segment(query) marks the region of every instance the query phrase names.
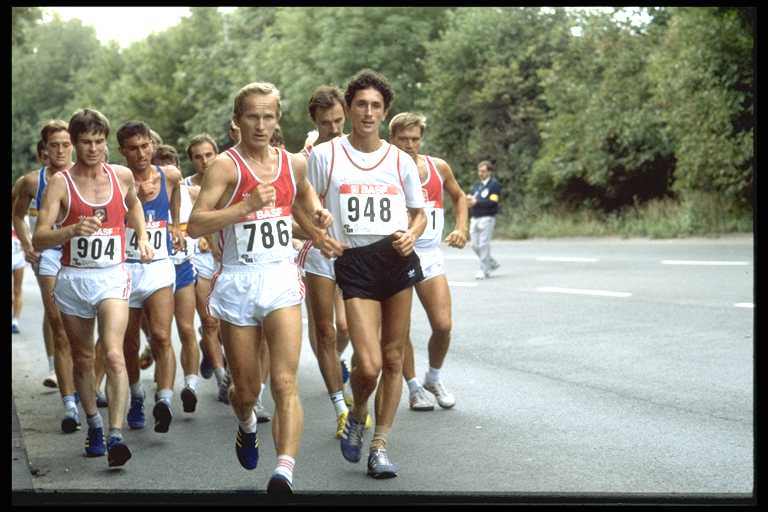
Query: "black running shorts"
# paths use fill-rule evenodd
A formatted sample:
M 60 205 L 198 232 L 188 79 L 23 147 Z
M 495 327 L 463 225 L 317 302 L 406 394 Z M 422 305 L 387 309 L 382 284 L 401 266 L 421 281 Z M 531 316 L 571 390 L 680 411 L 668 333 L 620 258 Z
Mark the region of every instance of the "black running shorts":
M 334 266 L 336 281 L 343 293 L 343 299 L 360 298 L 382 301 L 405 289 L 413 286 L 424 279 L 418 256 L 414 250 L 409 256 L 403 257 L 392 247 L 393 237 L 389 236 L 381 240 L 366 246 L 344 250 L 344 254 L 335 260 Z

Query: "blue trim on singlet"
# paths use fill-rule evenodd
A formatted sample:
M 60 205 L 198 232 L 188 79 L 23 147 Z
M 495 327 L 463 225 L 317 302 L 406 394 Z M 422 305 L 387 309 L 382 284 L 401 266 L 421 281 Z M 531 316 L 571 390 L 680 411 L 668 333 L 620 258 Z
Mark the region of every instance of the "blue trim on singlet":
M 156 198 L 143 204 L 145 223 L 148 219 L 148 215 L 151 211 L 154 220 L 166 220 L 169 229 L 170 225 L 170 206 L 167 191 L 166 178 L 160 167 L 156 165 L 156 168 L 161 178 L 161 188 Z M 167 240 L 168 254 L 171 254 L 172 244 L 171 232 L 167 228 Z M 127 258 L 126 261 L 131 263 L 140 262 L 140 260 Z
M 43 193 L 47 183 L 45 179 L 45 172 L 46 168 L 44 165 L 39 171 L 37 192 L 34 199 L 35 203 L 35 209 L 40 210 L 42 201 Z

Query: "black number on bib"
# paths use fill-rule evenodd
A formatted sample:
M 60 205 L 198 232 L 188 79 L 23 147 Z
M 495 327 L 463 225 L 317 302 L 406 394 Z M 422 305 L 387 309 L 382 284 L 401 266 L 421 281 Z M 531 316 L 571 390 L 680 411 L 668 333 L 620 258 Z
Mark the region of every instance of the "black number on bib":
M 110 238 L 107 243 L 104 253 L 105 255 L 109 255 L 110 259 L 114 260 L 114 257 L 115 243 L 113 238 Z
M 353 196 L 349 198 L 348 203 L 348 210 L 351 212 L 348 216 L 349 220 L 353 222 L 357 221 L 359 218 L 359 202 L 358 198 Z
M 134 249 L 138 250 L 138 244 L 137 235 L 135 231 L 133 231 L 133 233 L 129 243 Z
M 83 238 L 78 238 L 77 243 L 77 255 L 81 258 L 83 258 L 87 256 L 88 252 L 88 243 L 87 239 Z
M 436 212 L 437 211 L 433 210 L 431 212 L 433 226 L 432 227 L 433 230 L 436 229 Z
M 367 197 L 366 203 L 363 215 L 369 218 L 371 222 L 374 222 L 375 218 L 374 200 L 373 197 Z
M 274 247 L 274 237 L 272 232 L 272 228 L 271 224 L 264 222 L 266 223 L 262 223 L 260 230 L 262 235 L 262 244 L 264 248 L 268 249 Z
M 380 204 L 381 214 L 381 218 L 384 222 L 388 222 L 391 218 L 391 214 L 390 205 L 391 207 L 390 199 L 385 197 L 381 199 Z
M 97 260 L 100 258 L 102 251 L 102 239 L 97 238 L 92 241 L 91 246 L 91 257 L 93 260 Z
M 155 231 L 153 238 L 153 245 L 155 250 L 159 250 L 161 248 L 162 244 L 162 233 L 159 231 Z M 148 231 L 148 236 L 149 238 L 150 234 Z
M 278 240 L 281 246 L 288 246 L 289 242 L 290 234 L 287 228 L 287 222 L 283 220 L 279 220 L 276 224 L 278 233 Z
M 249 252 L 253 250 L 253 246 L 255 237 L 255 233 L 256 229 L 255 224 L 244 224 L 242 229 L 246 229 L 250 230 L 250 234 L 248 243 L 247 248 L 247 252 Z

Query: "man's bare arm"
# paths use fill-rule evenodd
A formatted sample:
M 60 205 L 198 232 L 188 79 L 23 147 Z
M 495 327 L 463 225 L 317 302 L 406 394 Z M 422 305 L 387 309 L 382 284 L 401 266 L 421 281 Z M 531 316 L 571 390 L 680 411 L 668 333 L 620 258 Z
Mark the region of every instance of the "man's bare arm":
M 445 241 L 452 247 L 463 248 L 466 244 L 468 233 L 467 225 L 468 221 L 468 211 L 466 195 L 458 183 L 449 165 L 444 160 L 436 159 L 437 169 L 443 179 L 443 185 L 448 194 L 451 198 L 453 203 L 455 220 L 454 230 L 446 237 Z

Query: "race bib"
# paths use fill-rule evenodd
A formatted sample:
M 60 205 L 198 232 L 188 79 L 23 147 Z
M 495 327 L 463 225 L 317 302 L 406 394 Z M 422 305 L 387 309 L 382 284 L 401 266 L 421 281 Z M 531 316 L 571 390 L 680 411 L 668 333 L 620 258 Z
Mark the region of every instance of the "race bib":
M 292 245 L 292 223 L 291 206 L 287 207 L 273 207 L 261 209 L 249 214 L 244 220 L 233 225 L 236 243 L 237 259 L 240 263 L 249 265 L 278 260 L 291 256 L 293 252 Z
M 153 261 L 168 258 L 167 225 L 167 221 L 163 220 L 146 222 L 146 229 L 148 241 L 154 252 Z M 141 258 L 138 246 L 138 238 L 135 231 L 131 228 L 126 228 L 126 238 L 127 242 L 126 249 L 126 258 L 133 259 L 139 260 Z
M 172 244 L 170 251 L 170 258 L 175 265 L 182 263 L 188 259 L 197 252 L 196 249 L 197 241 L 187 235 L 186 224 L 180 224 L 180 232 L 184 239 L 185 243 L 185 249 L 177 251 Z
M 396 186 L 390 185 L 342 184 L 339 188 L 339 195 L 342 224 L 345 233 L 349 235 L 389 235 L 398 230 L 406 230 L 408 226 L 406 205 L 404 197 Z
M 440 238 L 442 235 L 444 224 L 444 209 L 432 206 L 433 202 L 427 202 L 424 209 L 427 219 L 427 224 L 423 233 L 419 238 L 422 240 L 431 240 L 436 237 Z
M 122 262 L 122 244 L 119 230 L 112 228 L 104 228 L 89 236 L 75 236 L 70 239 L 70 266 L 85 268 L 97 268 L 111 266 Z

